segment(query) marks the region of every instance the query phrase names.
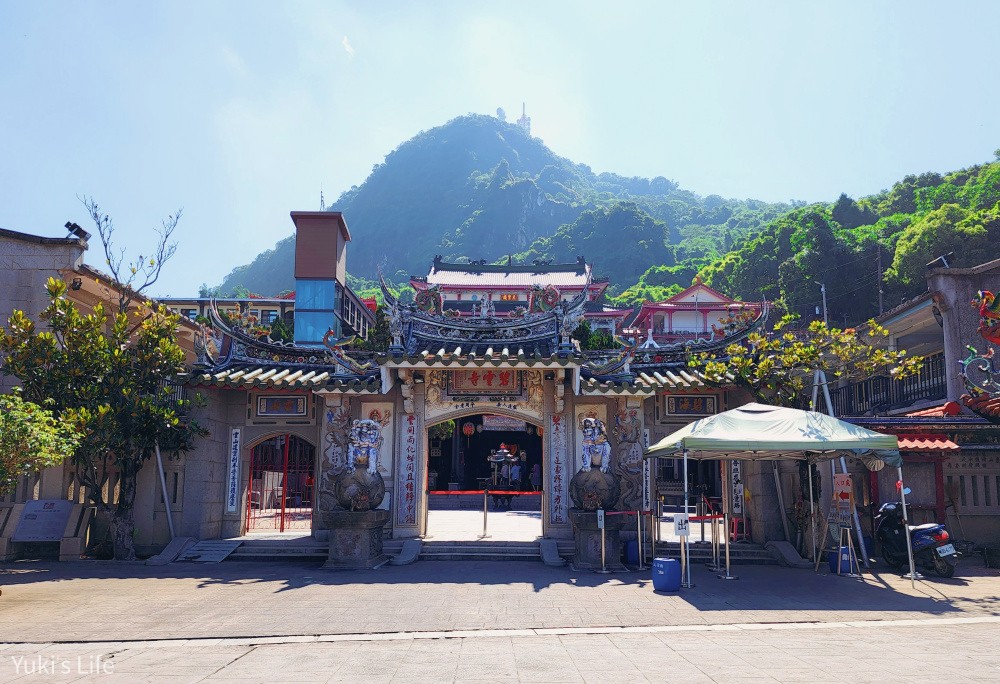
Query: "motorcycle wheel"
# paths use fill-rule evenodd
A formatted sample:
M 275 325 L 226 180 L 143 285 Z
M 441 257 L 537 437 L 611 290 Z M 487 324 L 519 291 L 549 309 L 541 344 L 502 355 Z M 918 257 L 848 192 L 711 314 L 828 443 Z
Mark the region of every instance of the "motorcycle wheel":
M 955 568 L 954 564 L 947 559 L 938 557 L 933 558 L 933 569 L 938 576 L 945 578 L 950 578 L 954 576 Z
M 883 550 L 882 555 L 883 560 L 884 560 L 890 569 L 894 570 L 899 570 L 904 565 L 905 559 L 901 559 Z

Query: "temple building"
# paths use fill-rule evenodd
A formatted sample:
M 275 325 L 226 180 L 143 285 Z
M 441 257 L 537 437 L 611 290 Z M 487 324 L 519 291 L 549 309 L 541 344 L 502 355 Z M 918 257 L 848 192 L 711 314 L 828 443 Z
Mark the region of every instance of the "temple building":
M 679 504 L 684 479 L 678 463 L 663 458 L 654 466 L 642 457 L 644 447 L 698 419 L 746 404 L 752 397 L 737 385 L 713 385 L 687 363 L 694 353 L 720 351 L 763 327 L 769 314 L 767 302 L 740 303 L 699 283 L 664 302 L 642 306 L 634 321 L 635 339 L 606 350 L 582 350 L 571 337 L 581 322 L 607 314 L 599 300 L 607 285 L 583 258 L 572 264 L 449 264 L 436 257 L 426 277 L 410 279 L 417 292 L 412 304 L 404 303 L 382 282 L 390 339 L 387 349 L 363 351 L 349 340 L 371 324 L 370 309 L 345 286 L 347 246 L 351 238 L 344 217 L 335 212 L 292 212 L 296 233 L 295 340 L 276 342 L 240 316 L 224 316 L 225 302 L 209 303 L 203 310 L 210 327 L 184 321 L 183 337 L 197 332 L 182 392 L 204 398 L 189 414 L 211 433 L 188 452 L 170 456 L 162 466 L 170 500 L 160 497 L 160 472 L 150 463 L 140 472 L 136 508 L 136 546 L 147 554 L 161 550 L 170 539 L 168 517 L 178 534 L 201 540 L 246 540 L 261 532 L 299 534 L 323 545 L 336 536 L 345 513 L 377 500 L 378 526 L 370 537 L 400 542 L 428 537 L 435 503 L 470 491 L 481 492 L 502 485 L 533 501 L 538 537 L 563 542 L 559 552 L 571 555 L 580 533 L 573 523 L 579 494 L 570 484 L 579 473 L 592 470 L 613 477 L 618 495 L 610 511 L 647 511 L 658 501 Z M 718 461 L 698 461 L 688 474 L 699 501 L 716 502 L 726 489 L 742 523 L 739 534 L 758 543 L 780 538 L 804 487 L 798 465 L 748 462 L 727 472 Z M 956 396 L 969 388 L 957 385 L 945 395 L 926 393 L 924 402 L 896 408 L 903 413 L 932 409 L 944 400 L 955 400 L 962 415 L 894 417 L 893 431 L 911 434 L 915 454 L 942 435 L 961 446 L 961 434 L 993 435 L 988 402 Z M 993 473 L 995 453 L 983 443 L 927 461 L 929 485 L 938 471 L 951 479 L 964 514 L 977 500 L 992 512 L 1000 492 L 980 478 Z M 886 407 L 857 403 L 877 396 L 878 378 L 866 389 L 844 387 L 834 391 L 834 402 L 856 401 L 837 414 L 882 430 Z M 23 487 L 0 501 L 0 555 L 16 554 L 9 540 L 20 506 L 43 490 Z M 66 243 L 51 268 L 66 278 L 79 278 L 80 245 Z M 891 495 L 888 481 L 857 477 L 864 502 Z M 345 488 L 345 473 L 367 473 L 365 482 L 381 481 L 379 492 Z M 67 465 L 53 481 L 42 493 L 55 497 L 72 471 Z M 963 284 L 943 308 L 946 325 L 965 293 Z M 948 493 L 947 478 L 928 503 L 935 508 Z M 499 475 L 498 469 L 515 463 L 522 475 Z M 847 459 L 855 473 L 867 473 L 858 459 Z M 608 314 L 617 333 L 624 315 Z M 781 511 L 779 490 L 788 506 Z
M 482 316 L 484 312 L 504 316 L 520 310 L 536 313 L 549 310 L 562 302 L 567 302 L 586 292 L 583 308 L 583 320 L 587 321 L 592 331 L 605 330 L 613 336 L 621 332 L 623 321 L 632 313 L 631 309 L 613 307 L 601 302 L 609 283 L 608 279 L 593 276 L 593 267 L 581 256 L 573 263 L 555 264 L 548 260 L 536 260 L 530 264 L 514 264 L 511 258 L 500 264 L 487 264 L 484 260 L 466 263 L 448 263 L 436 255 L 427 276 L 411 276 L 410 283 L 415 288 L 417 305 L 426 307 L 439 299 L 441 310 L 455 313 L 463 317 Z
M 767 305 L 765 302 L 744 302 L 735 300 L 715 290 L 696 279 L 695 284 L 661 302 L 644 302 L 637 313 L 628 323 L 628 334 L 643 340 L 642 346 L 647 349 L 675 343 L 703 339 L 713 340 L 727 337 L 726 324 L 742 318 L 757 318 Z

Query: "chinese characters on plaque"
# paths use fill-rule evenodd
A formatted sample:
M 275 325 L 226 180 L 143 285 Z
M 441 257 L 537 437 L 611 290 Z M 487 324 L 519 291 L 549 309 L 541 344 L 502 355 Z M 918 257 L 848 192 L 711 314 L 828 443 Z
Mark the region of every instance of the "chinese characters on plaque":
M 717 411 L 716 396 L 664 395 L 666 413 L 670 415 L 714 415 Z
M 452 371 L 449 375 L 449 382 L 448 393 L 453 396 L 468 395 L 520 395 L 522 391 L 521 375 L 517 370 L 484 369 L 478 369 L 469 371 Z

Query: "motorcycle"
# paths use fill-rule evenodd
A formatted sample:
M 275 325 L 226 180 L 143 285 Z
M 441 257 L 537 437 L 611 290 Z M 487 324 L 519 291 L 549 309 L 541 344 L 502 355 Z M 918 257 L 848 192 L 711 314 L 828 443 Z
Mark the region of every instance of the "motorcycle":
M 932 523 L 909 527 L 914 563 L 927 571 L 931 571 L 942 577 L 949 578 L 954 575 L 955 567 L 959 555 L 954 546 L 950 541 L 950 536 L 944 525 Z M 908 562 L 906 539 L 903 535 L 902 505 L 898 503 L 885 503 L 880 506 L 875 517 L 875 538 L 880 543 L 882 557 L 891 569 L 898 570 Z

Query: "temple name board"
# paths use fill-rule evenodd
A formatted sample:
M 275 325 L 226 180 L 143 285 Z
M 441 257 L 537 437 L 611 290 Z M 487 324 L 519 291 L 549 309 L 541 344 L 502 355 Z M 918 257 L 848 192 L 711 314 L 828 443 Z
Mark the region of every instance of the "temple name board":
M 520 372 L 512 370 L 477 369 L 468 371 L 453 371 L 448 374 L 449 380 L 448 393 L 453 396 L 481 395 L 496 396 L 504 396 L 519 395 L 523 392 Z

